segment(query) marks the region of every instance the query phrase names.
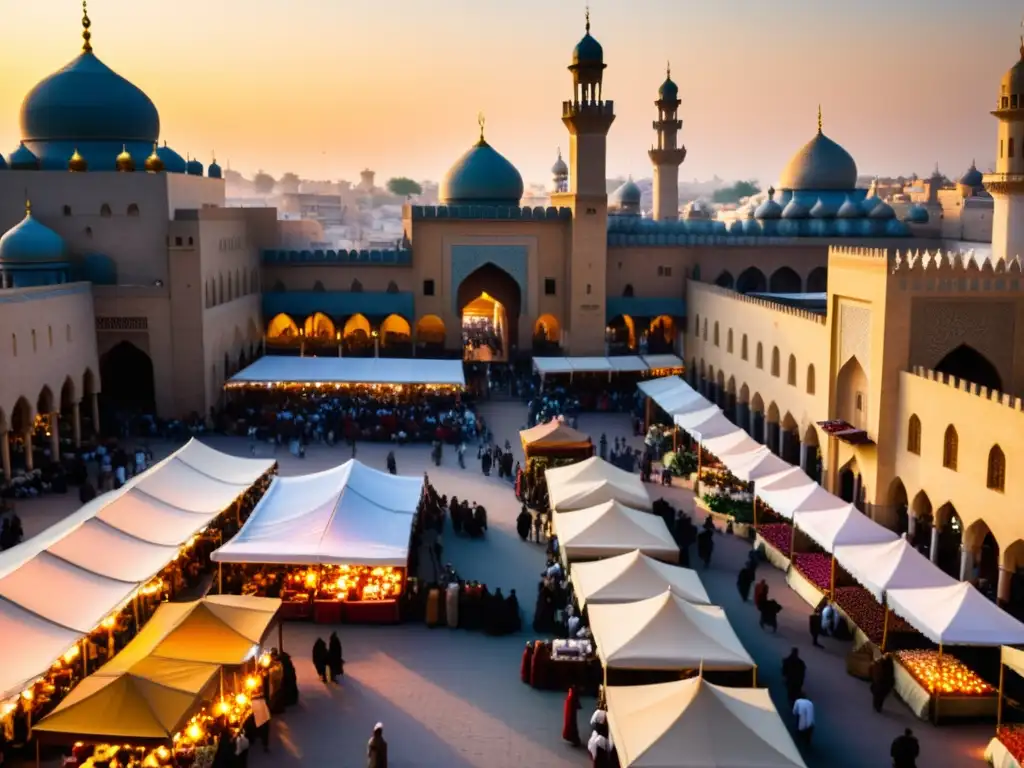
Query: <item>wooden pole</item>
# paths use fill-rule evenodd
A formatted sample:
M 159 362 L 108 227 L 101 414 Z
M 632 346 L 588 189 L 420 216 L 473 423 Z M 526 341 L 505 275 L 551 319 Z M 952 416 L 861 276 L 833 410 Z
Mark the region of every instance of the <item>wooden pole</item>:
M 83 662 L 82 661 L 83 671 L 83 678 L 88 677 L 88 638 L 83 638 L 81 642 L 81 651 Z
M 752 687 L 757 687 L 757 667 L 755 664 L 752 670 Z
M 279 651 L 284 652 L 283 641 L 283 622 L 279 617 L 278 622 L 278 638 L 279 646 L 278 644 Z
M 697 463 L 697 470 L 693 486 L 693 491 L 696 498 L 700 498 L 699 494 L 700 480 L 702 465 L 702 451 L 700 441 L 696 441 Z
M 36 768 L 40 768 L 41 764 L 41 748 L 40 743 L 38 737 L 35 740 L 35 754 Z
M 831 560 L 830 573 L 830 588 L 829 592 L 830 596 L 830 600 L 834 601 L 835 597 L 836 568 L 836 559 L 833 552 Z
M 886 649 L 889 618 L 889 609 L 887 605 L 887 600 L 883 602 L 884 613 L 883 626 L 883 632 L 880 650 L 885 654 Z
M 223 563 L 218 563 L 218 594 L 223 595 Z
M 139 598 L 138 592 L 137 591 L 133 598 L 133 613 L 135 625 L 135 632 L 137 635 L 141 628 Z
M 791 543 L 789 557 L 792 564 L 795 554 L 795 542 L 796 534 L 795 515 L 791 522 Z
M 753 523 L 755 530 L 758 525 L 758 500 L 756 494 L 753 494 Z
M 938 726 L 939 718 L 939 710 L 941 691 L 941 686 L 937 686 L 935 691 L 933 712 L 934 724 Z M 940 681 L 941 681 L 943 650 L 943 645 L 940 641 L 939 645 L 937 667 Z
M 1001 727 L 1003 711 L 1003 697 L 1005 674 L 1005 666 L 1001 660 L 1000 667 L 997 710 L 997 736 Z

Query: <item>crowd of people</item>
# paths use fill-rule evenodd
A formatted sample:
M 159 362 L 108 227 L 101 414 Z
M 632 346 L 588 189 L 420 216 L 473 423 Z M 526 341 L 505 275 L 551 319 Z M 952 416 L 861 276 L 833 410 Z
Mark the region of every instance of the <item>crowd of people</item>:
M 424 619 L 427 626 L 434 627 L 444 626 L 475 631 L 482 631 L 491 636 L 500 636 L 518 632 L 521 627 L 521 611 L 515 589 L 511 589 L 506 597 L 500 587 L 491 592 L 485 584 L 460 579 L 449 567 L 450 575 L 440 584 L 430 586 L 427 592 Z

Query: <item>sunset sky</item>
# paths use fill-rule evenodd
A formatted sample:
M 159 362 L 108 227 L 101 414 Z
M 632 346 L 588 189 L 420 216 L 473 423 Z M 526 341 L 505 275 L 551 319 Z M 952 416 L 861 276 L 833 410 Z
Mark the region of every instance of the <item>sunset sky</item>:
M 173 0 L 91 0 L 93 43 L 98 57 L 147 92 L 160 110 L 163 137 L 180 152 L 218 160 L 248 175 L 261 168 L 275 175 L 291 170 L 309 178 L 358 178 L 359 169 L 373 167 L 381 178 L 399 175 L 435 179 L 477 138 L 477 113 L 486 114 L 488 141 L 518 166 L 527 182 L 546 182 L 557 147 L 568 145 L 559 104 L 571 94 L 570 56 L 583 31 L 584 0 Z M 996 126 L 991 116 L 1001 76 L 1018 58 L 1021 4 L 1013 0 L 857 0 L 841 3 L 812 0 L 703 0 L 591 0 L 592 31 L 606 51 L 605 96 L 615 101 L 617 118 L 609 137 L 608 174 L 647 177 L 656 92 L 669 59 L 681 93 L 682 139 L 689 151 L 680 178 L 754 178 L 774 183 L 790 155 L 815 132 L 817 103 L 822 103 L 825 132 L 852 152 L 862 173 L 929 173 L 937 160 L 947 175 L 960 175 L 975 157 L 982 171 L 993 161 Z M 18 145 L 18 106 L 33 84 L 77 55 L 81 44 L 81 3 L 71 0 L 6 3 L 0 63 L 0 150 L 7 154 Z

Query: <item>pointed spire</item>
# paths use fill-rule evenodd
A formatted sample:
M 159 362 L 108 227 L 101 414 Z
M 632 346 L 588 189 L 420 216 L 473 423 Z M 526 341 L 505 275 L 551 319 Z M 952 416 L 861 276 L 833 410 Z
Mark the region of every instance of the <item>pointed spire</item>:
M 26 217 L 31 216 L 32 209 L 31 202 L 27 194 L 27 190 L 26 189 L 25 208 Z
M 671 79 L 671 66 L 670 61 L 667 61 L 666 66 L 666 79 L 669 80 Z
M 817 131 L 820 136 L 823 132 L 822 110 L 819 102 L 817 116 L 817 122 L 818 124 Z
M 585 31 L 589 36 L 590 30 L 590 14 L 589 3 L 585 9 Z M 1024 40 L 1022 40 L 1022 47 L 1024 47 Z M 1024 56 L 1024 53 L 1021 55 Z
M 480 131 L 479 143 L 485 143 L 485 124 L 486 122 L 484 113 L 482 111 L 478 113 L 478 123 Z
M 91 53 L 93 49 L 91 43 L 91 34 L 90 30 L 91 24 L 87 9 L 87 0 L 83 0 L 82 5 L 83 11 L 82 24 L 83 30 L 82 35 L 83 41 L 83 45 L 82 49 L 83 53 Z

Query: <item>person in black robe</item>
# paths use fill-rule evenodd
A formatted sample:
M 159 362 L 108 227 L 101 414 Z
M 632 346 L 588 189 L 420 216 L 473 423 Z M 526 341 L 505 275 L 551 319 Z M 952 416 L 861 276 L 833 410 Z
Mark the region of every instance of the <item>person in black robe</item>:
M 339 677 L 343 676 L 344 672 L 344 660 L 342 654 L 342 646 L 339 638 L 336 632 L 332 632 L 329 639 L 328 648 L 328 663 L 330 674 L 331 682 L 336 682 Z
M 772 628 L 773 633 L 777 633 L 778 623 L 777 616 L 782 609 L 781 605 L 773 599 L 766 598 L 763 602 L 759 609 L 760 615 L 759 626 L 763 629 L 766 627 Z
M 299 698 L 296 671 L 290 655 L 287 652 L 279 651 L 278 656 L 282 665 L 282 675 L 280 687 L 284 706 L 292 706 L 298 703 Z
M 782 673 L 786 686 L 789 703 L 792 708 L 801 691 L 806 677 L 806 664 L 799 656 L 798 648 L 793 648 L 790 654 L 782 661 Z
M 509 633 L 516 633 L 520 631 L 522 626 L 521 615 L 519 604 L 515 589 L 511 589 L 506 601 L 507 624 Z
M 481 462 L 481 468 L 484 475 L 489 477 L 491 468 L 492 461 L 491 452 L 485 452 L 482 457 Z
M 313 647 L 312 656 L 313 663 L 318 675 L 323 682 L 327 683 L 327 671 L 329 656 L 327 646 L 322 638 L 318 638 L 315 642 Z
M 712 531 L 706 528 L 697 536 L 697 550 L 699 559 L 703 562 L 705 568 L 709 568 L 712 553 L 714 548 L 714 544 Z
M 474 510 L 474 521 L 477 528 L 480 533 L 480 535 L 487 530 L 487 513 L 485 508 L 481 505 L 477 505 Z
M 812 645 L 816 647 L 824 647 L 819 643 L 818 639 L 822 631 L 822 613 L 816 609 L 809 617 L 809 629 L 812 639 Z
M 389 451 L 387 455 L 386 462 L 387 469 L 390 475 L 397 475 L 397 467 L 396 458 L 393 451 Z
M 891 655 L 887 653 L 872 664 L 870 671 L 871 682 L 870 686 L 874 712 L 881 713 L 885 700 L 895 687 L 895 674 L 894 663 Z
M 737 579 L 737 587 L 741 597 L 744 602 L 748 601 L 751 587 L 755 578 L 755 571 L 748 565 L 740 570 Z
M 517 518 L 516 523 L 517 533 L 523 541 L 527 541 L 529 537 L 532 525 L 532 516 L 524 503 Z

